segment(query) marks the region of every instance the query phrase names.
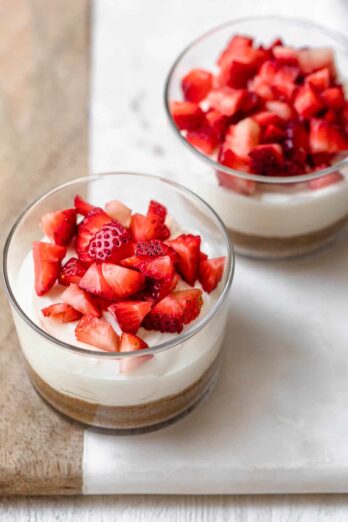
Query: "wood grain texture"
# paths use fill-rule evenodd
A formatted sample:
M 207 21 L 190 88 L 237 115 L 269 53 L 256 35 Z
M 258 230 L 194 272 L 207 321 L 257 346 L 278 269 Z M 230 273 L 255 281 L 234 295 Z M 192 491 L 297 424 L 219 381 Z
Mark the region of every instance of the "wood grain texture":
M 41 193 L 61 182 L 87 173 L 87 115 L 88 89 L 89 13 L 88 0 L 0 0 L 0 136 L 0 227 L 3 234 L 27 204 Z M 1 385 L 0 404 L 1 417 L 0 432 L 0 494 L 76 493 L 81 491 L 82 475 L 81 465 L 84 432 L 80 426 L 63 418 L 52 410 L 36 395 L 26 376 L 8 305 L 3 292 L 0 297 L 0 381 Z

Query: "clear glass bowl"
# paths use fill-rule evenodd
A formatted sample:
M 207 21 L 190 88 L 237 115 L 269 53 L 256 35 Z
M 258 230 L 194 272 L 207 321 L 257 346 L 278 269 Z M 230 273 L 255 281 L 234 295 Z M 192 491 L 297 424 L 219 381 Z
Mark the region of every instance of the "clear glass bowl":
M 196 67 L 214 71 L 217 57 L 235 33 L 250 36 L 257 42 L 267 45 L 279 37 L 289 46 L 300 47 L 331 47 L 334 51 L 339 75 L 341 79 L 348 70 L 348 40 L 340 34 L 305 21 L 273 16 L 240 19 L 224 24 L 205 33 L 189 45 L 176 59 L 169 73 L 165 88 L 165 107 L 171 126 L 187 154 L 185 159 L 191 174 L 177 179 L 203 197 L 221 216 L 234 243 L 235 251 L 240 254 L 258 258 L 284 258 L 302 255 L 335 241 L 340 234 L 346 235 L 348 216 L 348 160 L 343 153 L 336 163 L 329 168 L 293 177 L 268 177 L 246 173 L 223 166 L 191 145 L 176 126 L 170 114 L 170 102 L 182 100 L 181 79 L 188 71 Z M 342 180 L 330 186 L 314 190 L 312 185 L 318 185 L 317 180 L 337 171 L 342 175 Z M 252 184 L 252 194 L 246 195 L 236 192 L 233 187 L 246 185 L 248 192 Z
M 39 198 L 18 218 L 7 239 L 4 250 L 3 265 L 4 281 L 19 339 L 24 355 L 29 376 L 35 388 L 44 399 L 55 408 L 70 417 L 90 425 L 124 431 L 150 429 L 177 418 L 190 410 L 211 390 L 217 379 L 219 367 L 221 345 L 223 340 L 227 313 L 227 296 L 233 279 L 234 263 L 233 251 L 226 229 L 218 216 L 202 199 L 178 184 L 153 176 L 129 173 L 112 173 L 81 178 L 60 186 Z M 197 319 L 185 328 L 181 334 L 167 335 L 164 342 L 156 331 L 150 348 L 139 352 L 113 353 L 75 345 L 74 329 L 76 324 L 71 323 L 71 336 L 68 343 L 56 338 L 43 328 L 39 311 L 33 304 L 35 300 L 32 271 L 26 272 L 23 266 L 24 259 L 30 259 L 32 242 L 40 239 L 39 221 L 42 215 L 49 211 L 71 207 L 75 194 L 86 195 L 91 203 L 102 206 L 111 199 L 117 198 L 138 212 L 145 212 L 150 198 L 155 197 L 164 204 L 180 226 L 186 231 L 201 234 L 214 256 L 227 256 L 223 279 L 209 302 L 205 293 L 206 305 Z M 125 374 L 124 368 L 136 368 Z M 142 356 L 142 364 L 137 364 Z

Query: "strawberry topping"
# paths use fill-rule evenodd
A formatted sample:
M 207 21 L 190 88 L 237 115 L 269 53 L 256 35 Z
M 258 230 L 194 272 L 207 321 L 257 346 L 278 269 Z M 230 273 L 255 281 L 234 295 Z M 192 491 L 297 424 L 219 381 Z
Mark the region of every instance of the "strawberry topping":
M 102 227 L 90 241 L 87 252 L 89 257 L 98 261 L 109 261 L 115 263 L 126 257 L 132 253 L 133 249 L 129 232 L 117 221 L 114 220 L 102 226 Z
M 183 279 L 189 284 L 193 286 L 198 277 L 198 266 L 200 254 L 200 248 L 201 240 L 200 236 L 196 236 L 191 234 L 182 234 L 175 239 L 168 242 L 168 245 L 172 247 L 177 253 L 179 257 L 178 264 L 178 270 Z
M 92 315 L 96 317 L 100 317 L 100 312 L 98 308 L 94 302 L 92 298 L 87 292 L 79 288 L 76 284 L 72 283 L 67 288 L 61 295 L 62 300 L 84 315 Z
M 136 293 L 143 288 L 145 280 L 144 276 L 137 271 L 109 263 L 102 263 L 101 267 L 103 276 L 107 283 L 113 291 L 116 299 L 123 299 Z
M 45 317 L 52 317 L 64 323 L 73 322 L 81 318 L 81 313 L 76 310 L 69 305 L 65 303 L 57 303 L 44 308 L 41 311 Z
M 59 283 L 63 285 L 67 286 L 71 283 L 74 283 L 78 285 L 81 279 L 84 275 L 86 273 L 86 269 L 82 262 L 76 258 L 72 256 L 62 267 L 59 276 Z
M 131 333 L 123 333 L 121 337 L 120 349 L 118 350 L 121 352 L 132 352 L 148 348 L 147 343 L 140 338 L 135 335 Z M 120 373 L 128 373 L 135 370 L 137 368 L 142 364 L 153 357 L 150 353 L 149 355 L 133 356 L 128 357 L 120 359 Z
M 138 330 L 145 316 L 150 312 L 151 308 L 151 303 L 144 301 L 120 301 L 120 302 L 112 304 L 108 307 L 108 310 L 118 322 L 119 325 L 122 331 L 135 334 Z
M 95 208 L 95 207 L 86 201 L 80 196 L 76 195 L 74 199 L 74 205 L 77 213 L 86 216 L 89 212 Z
M 97 347 L 103 350 L 113 352 L 117 352 L 119 347 L 119 337 L 108 322 L 102 318 L 98 318 L 92 315 L 86 315 L 81 318 L 75 330 L 75 335 L 77 340 Z
M 94 257 L 92 259 L 88 253 L 90 243 L 95 236 L 102 228 L 105 224 L 110 223 L 111 219 L 101 208 L 95 207 L 88 213 L 84 219 L 78 226 L 78 231 L 76 239 L 75 244 L 76 251 L 78 256 L 81 261 L 90 264 L 94 261 Z
M 41 219 L 41 227 L 45 235 L 54 243 L 61 246 L 67 246 L 76 232 L 76 212 L 74 208 L 61 211 L 46 213 Z
M 62 246 L 41 242 L 34 242 L 33 245 L 34 270 L 35 274 L 35 287 L 37 295 L 41 296 L 48 292 L 52 288 L 58 277 L 60 272 L 61 264 L 62 259 L 66 256 L 66 248 Z
M 225 259 L 223 256 L 218 258 L 210 259 L 204 259 L 200 261 L 199 266 L 199 280 L 201 284 L 204 291 L 208 293 L 212 292 L 218 285 L 222 278 L 224 269 Z
M 113 291 L 106 281 L 102 274 L 101 264 L 97 263 L 93 263 L 88 269 L 80 281 L 79 286 L 82 289 L 92 294 L 106 299 L 111 300 L 115 299 L 116 297 Z

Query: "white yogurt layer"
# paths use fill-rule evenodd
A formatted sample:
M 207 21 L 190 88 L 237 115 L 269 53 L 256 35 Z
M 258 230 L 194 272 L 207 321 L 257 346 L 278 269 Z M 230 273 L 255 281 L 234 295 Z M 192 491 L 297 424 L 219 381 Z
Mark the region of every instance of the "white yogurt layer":
M 166 396 L 178 393 L 197 381 L 218 355 L 223 337 L 225 322 L 225 310 L 220 310 L 209 325 L 184 343 L 163 352 L 158 353 L 129 373 L 120 373 L 119 360 L 97 357 L 102 351 L 96 348 L 96 356 L 81 355 L 60 347 L 41 336 L 26 324 L 19 316 L 15 315 L 17 329 L 25 356 L 36 373 L 48 384 L 64 394 L 94 403 L 117 406 L 130 406 L 156 400 Z M 17 288 L 20 305 L 30 319 L 53 337 L 70 344 L 91 350 L 92 346 L 76 341 L 74 331 L 77 323 L 62 324 L 51 318 L 44 318 L 41 312 L 42 308 L 61 301 L 60 296 L 65 287 L 57 285 L 45 296 L 39 298 L 34 291 L 34 271 L 32 253 L 28 252 L 18 273 Z M 150 347 L 174 337 L 178 334 L 163 334 L 141 328 L 137 333 Z M 204 303 L 200 314 L 196 321 L 200 321 L 212 309 L 221 292 L 217 289 L 210 294 L 204 293 L 203 298 Z M 210 254 L 208 246 L 203 244 L 204 251 Z M 186 283 L 179 283 L 184 288 Z M 191 327 L 192 323 L 184 328 Z
M 263 237 L 280 237 L 284 238 L 306 234 L 326 228 L 348 215 L 348 182 L 347 178 L 339 182 L 318 190 L 310 190 L 302 184 L 292 188 L 286 186 L 282 187 L 278 185 L 276 188 L 267 187 L 250 196 L 246 196 L 224 188 L 218 185 L 217 180 L 213 173 L 211 172 L 193 175 L 185 182 L 196 192 L 208 202 L 218 213 L 228 228 L 243 233 Z

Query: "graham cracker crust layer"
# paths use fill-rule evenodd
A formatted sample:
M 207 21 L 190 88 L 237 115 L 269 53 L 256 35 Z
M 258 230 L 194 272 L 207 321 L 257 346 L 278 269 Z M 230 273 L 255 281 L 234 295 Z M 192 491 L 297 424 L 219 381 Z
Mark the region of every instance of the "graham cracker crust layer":
M 281 237 L 264 237 L 245 234 L 229 228 L 229 234 L 237 252 L 254 257 L 265 258 L 284 258 L 302 255 L 320 248 L 330 243 L 334 239 L 336 235 L 348 222 L 348 215 L 326 228 L 307 234 L 285 238 Z
M 28 372 L 32 383 L 41 396 L 52 406 L 64 414 L 85 424 L 97 427 L 120 430 L 127 430 L 154 427 L 179 416 L 192 407 L 206 394 L 219 369 L 219 355 L 215 360 L 198 380 L 178 394 L 168 396 L 161 399 L 133 406 L 111 406 L 93 403 L 69 396 L 58 391 L 49 385 L 28 365 Z

